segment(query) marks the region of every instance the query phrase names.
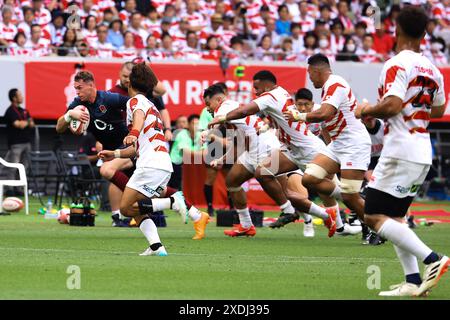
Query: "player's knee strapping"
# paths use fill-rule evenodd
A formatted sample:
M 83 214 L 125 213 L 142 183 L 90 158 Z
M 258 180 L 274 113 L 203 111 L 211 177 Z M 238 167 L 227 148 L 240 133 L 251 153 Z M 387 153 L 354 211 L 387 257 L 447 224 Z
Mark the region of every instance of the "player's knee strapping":
M 309 163 L 311 164 L 307 164 L 306 167 L 305 173 L 314 177 L 321 180 L 325 178 L 328 174 L 328 173 L 325 169 L 320 166 L 313 163 Z
M 341 192 L 344 194 L 352 194 L 359 193 L 363 182 L 363 180 L 354 180 L 341 178 Z
M 268 176 L 274 178 L 276 175 L 268 168 L 264 166 L 261 166 L 260 173 L 260 177 Z
M 242 186 L 238 186 L 240 187 L 227 187 L 227 191 L 230 192 L 238 192 L 242 190 L 243 189 Z

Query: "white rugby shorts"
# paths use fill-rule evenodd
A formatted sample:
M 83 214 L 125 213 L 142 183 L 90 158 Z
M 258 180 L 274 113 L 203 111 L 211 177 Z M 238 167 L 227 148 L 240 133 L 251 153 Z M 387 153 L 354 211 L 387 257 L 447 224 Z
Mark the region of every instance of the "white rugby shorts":
M 136 168 L 136 169 L 128 182 L 126 186 L 135 190 L 145 195 L 146 197 L 151 198 L 159 197 L 166 187 L 169 181 L 171 176 L 171 172 L 159 169 L 153 168 L 144 167 Z
M 371 180 L 368 184 L 368 187 L 387 193 L 398 198 L 404 198 L 410 196 L 415 196 L 423 183 L 427 175 L 430 168 L 430 165 L 411 162 L 403 160 L 385 157 L 380 157 L 379 161 L 372 174 Z

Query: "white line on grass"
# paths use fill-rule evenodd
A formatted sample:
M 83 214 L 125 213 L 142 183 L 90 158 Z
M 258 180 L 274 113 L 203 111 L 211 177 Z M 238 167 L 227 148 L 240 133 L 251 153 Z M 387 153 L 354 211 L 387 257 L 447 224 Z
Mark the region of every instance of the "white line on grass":
M 397 262 L 395 258 L 390 259 L 382 258 L 358 257 L 325 256 L 321 257 L 313 256 L 302 256 L 266 255 L 243 255 L 221 254 L 199 253 L 177 253 L 169 252 L 169 255 L 182 256 L 203 257 L 205 256 L 221 258 L 234 258 L 236 259 L 251 258 L 252 260 L 260 258 L 267 262 L 267 257 L 270 257 L 270 262 L 279 262 L 310 263 L 322 263 L 326 262 L 343 263 L 348 263 L 349 260 L 353 261 L 368 262 L 374 263 L 377 262 Z M 130 254 L 136 255 L 140 252 L 123 251 L 117 252 L 118 251 L 90 250 L 82 249 L 78 250 L 72 249 L 38 248 L 8 247 L 0 247 L 0 250 L 17 250 L 39 252 L 61 252 L 84 253 L 95 253 L 119 255 Z M 284 259 L 282 260 L 273 260 L 276 259 Z

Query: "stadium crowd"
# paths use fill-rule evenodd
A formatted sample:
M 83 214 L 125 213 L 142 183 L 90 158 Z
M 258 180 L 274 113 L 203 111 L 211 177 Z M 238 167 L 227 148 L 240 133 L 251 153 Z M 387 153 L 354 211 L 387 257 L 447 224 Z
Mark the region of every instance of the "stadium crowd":
M 437 65 L 447 65 L 450 37 L 450 0 L 402 0 L 401 5 L 385 5 L 379 13 L 374 11 L 375 0 L 311 0 L 307 1 L 291 0 L 185 0 L 154 0 L 150 1 L 134 0 L 0 0 L 1 7 L 0 28 L 0 40 L 1 54 L 15 56 L 75 56 L 105 58 L 125 58 L 130 60 L 138 56 L 151 59 L 218 60 L 223 53 L 233 62 L 238 62 L 242 59 L 255 59 L 261 61 L 304 61 L 314 53 L 323 53 L 332 61 L 359 61 L 364 63 L 383 62 L 393 56 L 395 20 L 402 6 L 408 3 L 425 7 L 430 18 L 427 28 L 427 34 L 422 44 L 422 51 Z M 376 27 L 379 15 L 381 28 Z

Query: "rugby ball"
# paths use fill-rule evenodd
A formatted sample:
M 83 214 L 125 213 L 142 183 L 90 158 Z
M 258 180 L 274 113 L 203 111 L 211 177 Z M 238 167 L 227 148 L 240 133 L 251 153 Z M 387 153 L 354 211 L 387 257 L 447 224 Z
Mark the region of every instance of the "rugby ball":
M 70 121 L 69 126 L 71 132 L 76 135 L 80 135 L 84 133 L 87 129 L 89 125 L 90 121 L 90 116 L 87 122 L 83 122 L 79 120 L 73 119 Z M 86 111 L 89 115 L 89 112 L 87 108 L 84 106 L 80 105 L 76 107 L 75 106 L 74 110 L 78 110 L 80 109 Z
M 24 204 L 22 200 L 16 197 L 8 197 L 6 198 L 5 198 L 2 204 L 2 209 L 7 212 L 17 212 L 21 210 L 24 206 Z
M 70 209 L 64 208 L 57 212 L 57 221 L 61 224 L 69 224 L 70 220 Z

